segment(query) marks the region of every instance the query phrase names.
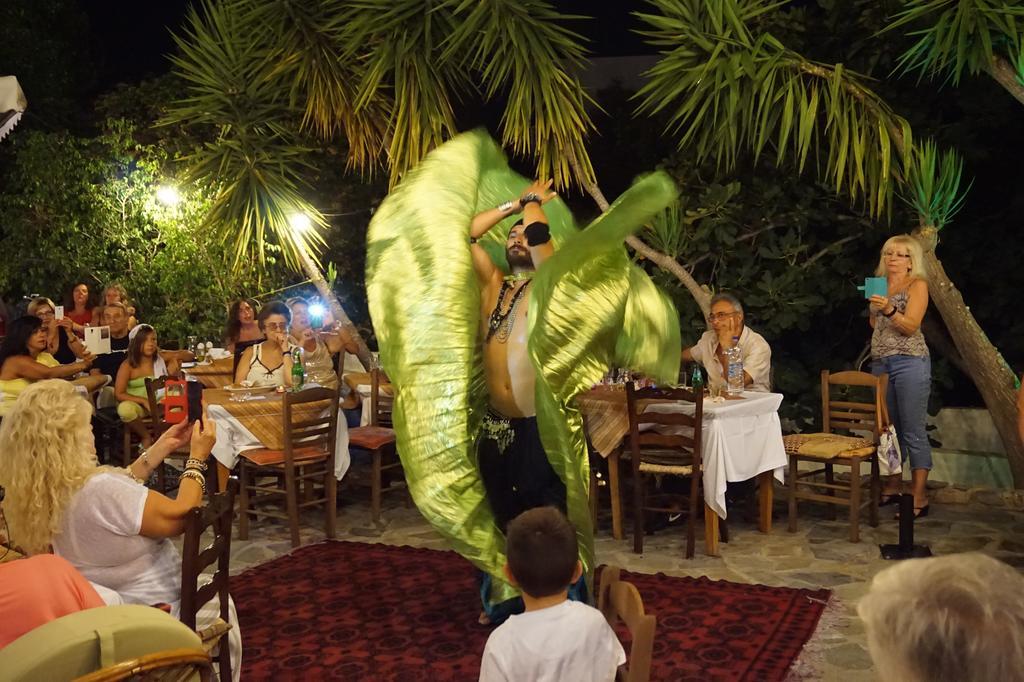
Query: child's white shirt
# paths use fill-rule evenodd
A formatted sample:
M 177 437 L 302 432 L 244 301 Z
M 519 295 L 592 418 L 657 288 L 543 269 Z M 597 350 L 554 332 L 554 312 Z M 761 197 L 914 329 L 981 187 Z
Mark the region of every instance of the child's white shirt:
M 598 610 L 583 603 L 568 600 L 554 606 L 513 616 L 492 632 L 486 644 L 481 665 L 480 682 L 529 681 L 535 682 L 614 681 L 618 666 L 626 663 L 626 655 L 620 642 L 602 614 Z

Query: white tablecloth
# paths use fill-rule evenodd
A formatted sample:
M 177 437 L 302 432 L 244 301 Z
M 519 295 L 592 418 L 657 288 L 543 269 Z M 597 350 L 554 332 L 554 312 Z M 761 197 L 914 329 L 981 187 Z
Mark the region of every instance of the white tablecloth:
M 706 398 L 703 404 L 703 428 L 702 447 L 703 479 L 706 502 L 723 520 L 727 516 L 725 495 L 727 483 L 752 479 L 763 472 L 773 470 L 776 479 L 784 483 L 784 475 L 788 460 L 782 440 L 781 424 L 777 412 L 783 398 L 780 393 L 744 392 L 742 400 L 714 403 Z M 649 405 L 648 412 L 672 412 L 687 409 L 679 404 L 666 404 Z M 658 431 L 666 431 L 673 427 L 657 427 Z M 688 410 L 692 415 L 692 405 Z
M 217 439 L 211 453 L 216 460 L 230 469 L 236 465 L 241 452 L 264 447 L 249 430 L 244 427 L 223 405 L 207 405 L 207 413 L 210 419 L 215 420 L 217 431 Z M 340 481 L 347 472 L 351 463 L 349 448 L 348 428 L 342 412 L 338 418 L 335 446 L 335 477 Z

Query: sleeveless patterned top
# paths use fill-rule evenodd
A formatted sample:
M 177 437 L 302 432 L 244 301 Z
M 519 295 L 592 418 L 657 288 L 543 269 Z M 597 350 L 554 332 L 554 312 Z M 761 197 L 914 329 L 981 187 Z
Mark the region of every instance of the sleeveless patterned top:
M 895 327 L 891 319 L 880 314 L 875 317 L 875 324 L 871 340 L 871 353 L 873 358 L 879 358 L 898 355 L 925 357 L 929 356 L 929 351 L 920 328 L 910 335 L 904 335 Z M 900 313 L 905 313 L 908 299 L 906 290 L 893 295 L 890 300 Z

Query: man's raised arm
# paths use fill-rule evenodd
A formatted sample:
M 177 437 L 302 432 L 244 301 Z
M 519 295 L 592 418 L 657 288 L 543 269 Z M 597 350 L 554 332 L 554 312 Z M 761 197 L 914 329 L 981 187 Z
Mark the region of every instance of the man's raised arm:
M 523 208 L 523 220 L 525 228 L 525 234 L 535 269 L 539 267 L 542 262 L 552 255 L 554 250 L 547 219 L 542 207 L 542 205 L 558 195 L 550 189 L 554 180 L 543 181 L 537 180 L 529 186 L 519 201 Z
M 498 270 L 485 250 L 476 242 L 503 219 L 522 210 L 521 203 L 517 200 L 504 203 L 495 208 L 484 211 L 476 215 L 471 222 L 470 234 L 469 238 L 474 269 L 481 285 L 485 285 L 497 276 Z

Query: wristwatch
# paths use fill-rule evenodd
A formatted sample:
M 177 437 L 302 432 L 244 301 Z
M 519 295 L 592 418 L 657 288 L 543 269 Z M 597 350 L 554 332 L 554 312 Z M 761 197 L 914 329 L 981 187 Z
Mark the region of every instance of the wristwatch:
M 524 206 L 529 203 L 536 203 L 539 205 L 542 203 L 539 195 L 532 192 L 527 194 L 520 198 L 520 203 Z

